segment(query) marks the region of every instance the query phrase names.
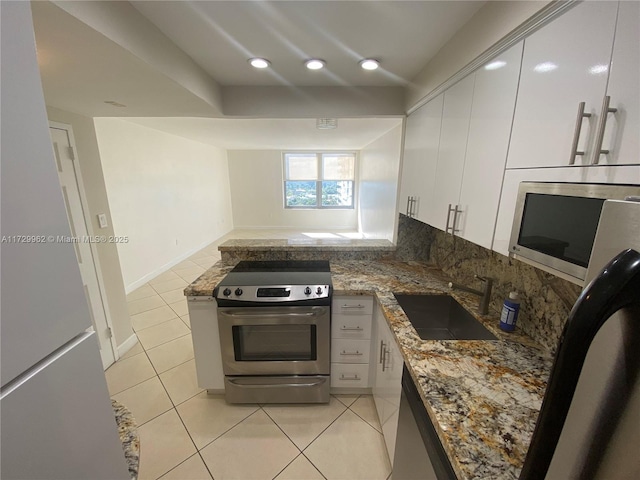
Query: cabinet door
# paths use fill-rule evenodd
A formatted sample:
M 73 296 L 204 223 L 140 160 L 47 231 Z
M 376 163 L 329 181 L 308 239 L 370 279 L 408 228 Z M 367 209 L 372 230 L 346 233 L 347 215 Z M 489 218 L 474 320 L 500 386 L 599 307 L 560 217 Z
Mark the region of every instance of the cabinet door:
M 445 92 L 436 175 L 431 197 L 428 205 L 420 205 L 424 215 L 424 221 L 437 228 L 445 230 L 447 222 L 449 204 L 454 205 L 458 204 L 465 157 L 475 76 L 469 75 Z M 422 216 L 418 218 L 422 220 Z
M 374 400 L 390 461 L 393 464 L 400 401 L 403 364 L 403 358 L 381 310 L 378 306 L 374 312 L 374 316 L 377 327 L 376 356 L 376 372 L 373 387 Z
M 578 149 L 586 154 L 575 158 L 575 165 L 586 165 L 590 163 L 595 132 L 595 127 L 606 86 L 616 19 L 617 2 L 585 2 L 579 4 L 560 17 L 525 39 L 521 76 L 507 165 L 511 168 L 552 166 L 569 166 L 579 103 L 586 102 L 585 111 L 592 116 L 583 120 Z
M 213 297 L 195 296 L 188 298 L 188 306 L 196 366 L 198 386 L 202 388 L 219 392 L 224 392 L 224 378 L 217 315 L 217 303 Z
M 375 330 L 376 334 L 373 340 L 373 353 L 371 360 L 375 366 L 374 372 L 375 372 L 372 384 L 372 391 L 379 420 L 381 425 L 385 416 L 385 406 L 386 402 L 384 398 L 384 373 L 382 369 L 383 356 L 389 340 L 389 332 L 382 312 L 379 307 L 375 307 L 373 315 L 373 319 L 376 326 Z
M 475 83 L 463 175 L 459 202 L 461 213 L 457 215 L 456 227 L 459 231 L 457 235 L 486 248 L 491 248 L 508 148 L 519 77 L 523 43 L 520 42 L 479 69 L 475 74 Z
M 417 197 L 413 213 L 416 218 L 423 220 L 424 216 L 422 212 L 423 205 L 428 204 L 435 179 L 436 168 L 440 135 L 443 99 L 443 95 L 439 95 L 428 103 L 419 108 L 408 117 L 406 123 L 402 171 L 401 190 L 399 208 L 401 213 L 407 214 L 407 201 L 409 196 Z
M 553 182 L 598 183 L 621 184 L 640 184 L 640 168 L 636 166 L 616 166 L 614 167 L 576 167 L 556 168 L 522 169 L 506 170 L 504 179 L 493 246 L 493 250 L 504 255 L 509 255 L 509 243 L 513 222 L 517 195 L 520 182 L 526 181 Z
M 602 149 L 609 150 L 609 154 L 598 155 L 597 162 L 602 165 L 607 164 L 640 164 L 640 3 L 636 1 L 622 1 L 619 5 L 619 10 L 607 93 L 611 98 L 610 107 L 616 108 L 618 112 L 608 114 L 604 139 Z
M 388 352 L 385 359 L 385 383 L 384 394 L 385 404 L 384 419 L 381 424 L 383 435 L 389 456 L 391 464 L 393 464 L 398 423 L 398 418 L 400 406 L 400 400 L 402 389 L 402 374 L 404 362 L 402 355 L 393 337 L 389 338 Z

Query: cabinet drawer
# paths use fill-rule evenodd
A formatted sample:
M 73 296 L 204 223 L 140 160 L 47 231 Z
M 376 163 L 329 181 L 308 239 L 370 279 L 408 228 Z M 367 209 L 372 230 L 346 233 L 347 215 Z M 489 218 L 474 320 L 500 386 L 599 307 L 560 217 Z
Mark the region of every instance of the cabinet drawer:
M 333 363 L 331 365 L 331 387 L 360 388 L 369 387 L 369 364 L 355 364 Z
M 371 333 L 372 317 L 367 315 L 333 315 L 331 327 L 331 334 L 332 338 L 354 339 L 371 339 Z
M 373 308 L 373 297 L 369 296 L 344 296 L 342 297 L 334 297 L 332 304 L 332 315 L 371 315 Z
M 370 340 L 340 339 L 333 339 L 331 345 L 331 362 L 344 363 L 369 363 L 370 351 Z

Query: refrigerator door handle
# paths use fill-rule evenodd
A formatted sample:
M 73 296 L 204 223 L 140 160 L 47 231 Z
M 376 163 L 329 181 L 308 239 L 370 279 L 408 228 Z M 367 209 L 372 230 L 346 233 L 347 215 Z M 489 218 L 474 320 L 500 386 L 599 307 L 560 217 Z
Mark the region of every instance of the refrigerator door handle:
M 560 339 L 550 377 L 532 439 L 519 480 L 544 479 L 549 468 L 568 413 L 589 347 L 600 328 L 609 318 L 619 310 L 640 305 L 640 253 L 632 249 L 627 249 L 619 254 L 605 266 L 598 276 L 587 285 L 579 297 L 570 314 Z

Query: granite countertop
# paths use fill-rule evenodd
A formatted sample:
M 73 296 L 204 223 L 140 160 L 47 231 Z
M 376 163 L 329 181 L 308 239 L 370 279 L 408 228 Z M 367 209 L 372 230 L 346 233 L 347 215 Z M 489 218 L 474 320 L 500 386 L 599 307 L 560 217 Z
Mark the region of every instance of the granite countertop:
M 459 479 L 518 479 L 539 412 L 553 360 L 546 350 L 518 331 L 507 334 L 498 328 L 499 316 L 497 311 L 485 316 L 476 315 L 478 298 L 471 294 L 449 290 L 447 284 L 450 279 L 439 270 L 424 263 L 389 260 L 370 261 L 331 261 L 331 267 L 334 295 L 372 295 L 376 297 L 393 332 L 398 345 L 442 444 Z M 491 341 L 441 341 L 420 339 L 391 292 L 409 294 L 450 293 L 499 339 Z M 233 267 L 219 262 L 184 290 L 186 295 L 211 295 L 214 287 Z
M 320 251 L 324 250 L 333 251 L 347 249 L 351 251 L 388 251 L 393 252 L 396 248 L 394 244 L 388 240 L 380 239 L 361 239 L 339 238 L 310 238 L 276 239 L 231 239 L 219 245 L 218 250 L 222 252 L 240 250 L 260 250 L 267 249 L 272 251 L 285 250 L 298 250 L 311 249 L 314 251 Z

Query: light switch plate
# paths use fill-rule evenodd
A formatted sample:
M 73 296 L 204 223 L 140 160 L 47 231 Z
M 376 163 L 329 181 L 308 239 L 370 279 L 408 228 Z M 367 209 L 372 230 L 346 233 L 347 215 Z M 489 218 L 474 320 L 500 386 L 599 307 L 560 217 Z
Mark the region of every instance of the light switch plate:
M 97 214 L 100 228 L 105 228 L 108 226 L 106 214 Z

